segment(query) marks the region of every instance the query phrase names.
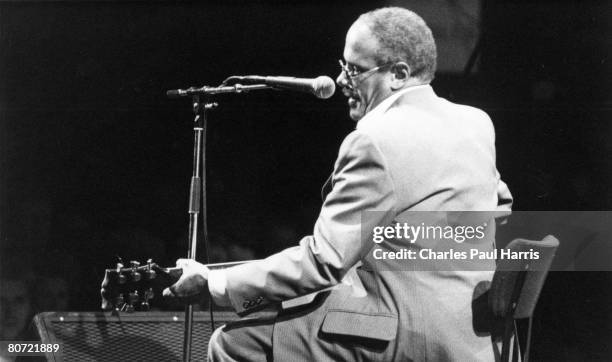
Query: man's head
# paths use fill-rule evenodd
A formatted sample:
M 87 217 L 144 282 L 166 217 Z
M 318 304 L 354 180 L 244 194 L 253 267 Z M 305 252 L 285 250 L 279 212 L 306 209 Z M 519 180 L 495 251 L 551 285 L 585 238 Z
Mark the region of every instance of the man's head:
M 25 281 L 16 279 L 6 279 L 2 278 L 0 281 L 0 339 L 12 340 L 21 337 L 25 330 L 31 316 L 31 306 L 29 290 Z
M 415 85 L 430 83 L 434 76 L 436 65 L 436 47 L 431 31 L 421 17 L 406 9 L 395 7 L 379 9 L 363 14 L 355 21 L 347 33 L 343 57 L 346 66 L 337 79 L 337 83 L 343 88 L 343 92 L 348 98 L 350 117 L 356 121 L 360 119 L 383 100 L 396 91 Z

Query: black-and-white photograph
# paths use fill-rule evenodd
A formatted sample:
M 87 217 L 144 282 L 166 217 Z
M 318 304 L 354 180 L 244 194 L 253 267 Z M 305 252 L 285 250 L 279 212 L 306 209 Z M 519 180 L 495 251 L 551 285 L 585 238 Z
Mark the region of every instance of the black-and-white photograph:
M 0 1 L 0 361 L 612 361 L 612 176 L 611 1 L 426 0 L 342 1 L 23 1 Z

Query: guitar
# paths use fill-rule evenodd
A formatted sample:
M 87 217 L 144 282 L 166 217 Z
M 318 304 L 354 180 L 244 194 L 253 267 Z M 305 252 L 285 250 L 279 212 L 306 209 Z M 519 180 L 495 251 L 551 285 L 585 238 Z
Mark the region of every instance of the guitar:
M 101 308 L 104 310 L 110 310 L 130 312 L 139 311 L 146 311 L 150 310 L 150 301 L 157 297 L 161 297 L 163 289 L 172 285 L 179 279 L 182 274 L 182 268 L 178 267 L 163 268 L 149 259 L 144 265 L 136 261 L 130 261 L 129 267 L 120 262 L 112 269 L 106 269 L 104 278 L 101 287 Z M 242 264 L 249 261 L 238 261 L 234 262 L 230 262 L 210 264 L 205 266 L 210 269 L 220 269 Z

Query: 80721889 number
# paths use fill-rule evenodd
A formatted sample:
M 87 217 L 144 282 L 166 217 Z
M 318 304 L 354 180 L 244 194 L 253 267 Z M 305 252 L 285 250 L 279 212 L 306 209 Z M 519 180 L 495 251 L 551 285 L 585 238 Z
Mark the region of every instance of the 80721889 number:
M 43 355 L 47 353 L 58 353 L 61 349 L 61 345 L 58 343 L 49 343 L 31 342 L 27 341 L 23 342 L 11 341 L 2 341 L 0 344 L 0 355 Z

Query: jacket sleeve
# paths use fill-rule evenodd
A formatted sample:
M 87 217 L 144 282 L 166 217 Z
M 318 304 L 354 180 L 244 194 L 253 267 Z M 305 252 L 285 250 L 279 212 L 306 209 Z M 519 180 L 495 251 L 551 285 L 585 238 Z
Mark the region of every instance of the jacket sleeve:
M 511 212 L 513 202 L 513 198 L 508 187 L 501 179 L 499 172 L 497 170 L 496 175 L 498 188 L 497 186 L 497 194 L 498 202 L 496 211 L 500 212 L 502 214 L 510 214 Z
M 212 294 L 223 305 L 222 299 L 228 300 L 238 313 L 245 314 L 251 309 L 259 309 L 264 305 L 289 299 L 330 287 L 340 282 L 346 272 L 368 253 L 374 245 L 371 238 L 373 226 L 390 224 L 394 216 L 394 188 L 386 167 L 384 158 L 379 149 L 369 136 L 354 130 L 342 143 L 332 177 L 332 190 L 326 197 L 313 231 L 313 235 L 304 237 L 297 246 L 286 249 L 265 259 L 218 271 L 210 272 L 209 283 L 225 289 Z M 369 217 L 362 217 L 365 210 L 375 210 L 380 212 L 366 214 Z

